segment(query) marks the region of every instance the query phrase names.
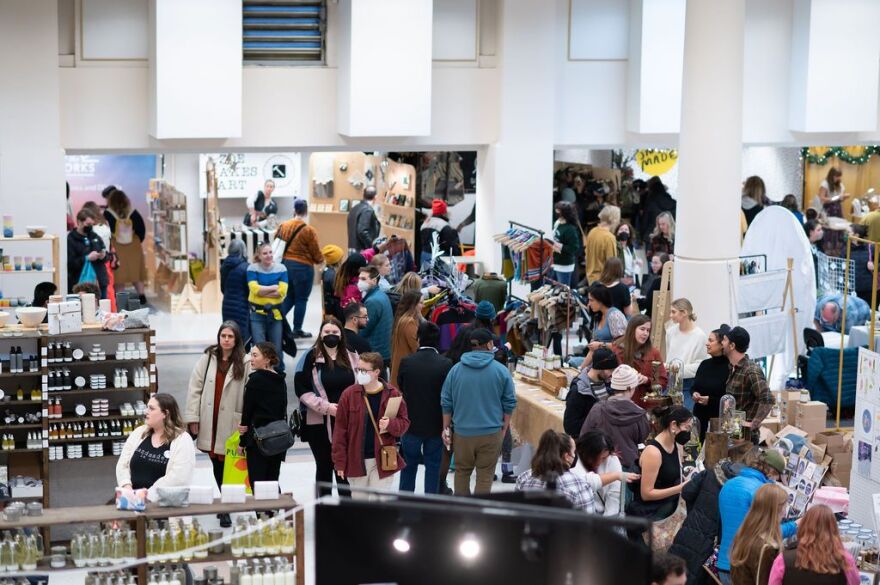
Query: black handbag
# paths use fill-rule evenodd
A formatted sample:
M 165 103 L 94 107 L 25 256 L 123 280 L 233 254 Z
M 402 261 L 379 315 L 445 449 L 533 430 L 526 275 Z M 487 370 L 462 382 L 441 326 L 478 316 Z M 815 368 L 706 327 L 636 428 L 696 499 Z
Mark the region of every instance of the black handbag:
M 295 438 L 287 421 L 282 419 L 274 421 L 261 427 L 255 427 L 253 430 L 253 438 L 259 451 L 265 456 L 270 457 L 285 453 L 295 443 Z
M 295 408 L 289 418 L 288 425 L 290 430 L 294 437 L 298 436 L 302 436 L 304 423 L 304 417 L 300 408 Z

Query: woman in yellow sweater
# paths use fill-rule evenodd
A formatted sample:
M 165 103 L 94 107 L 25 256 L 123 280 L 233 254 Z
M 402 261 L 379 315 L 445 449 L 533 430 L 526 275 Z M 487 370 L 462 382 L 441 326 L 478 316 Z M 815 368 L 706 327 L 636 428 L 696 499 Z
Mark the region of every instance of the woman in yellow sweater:
M 253 344 L 270 341 L 280 355 L 282 347 L 282 313 L 281 308 L 288 291 L 288 273 L 284 266 L 274 261 L 271 244 L 263 243 L 258 247 L 254 263 L 248 265 L 247 274 L 249 293 L 248 300 L 250 307 L 250 323 Z M 279 373 L 284 371 L 283 359 L 277 367 Z

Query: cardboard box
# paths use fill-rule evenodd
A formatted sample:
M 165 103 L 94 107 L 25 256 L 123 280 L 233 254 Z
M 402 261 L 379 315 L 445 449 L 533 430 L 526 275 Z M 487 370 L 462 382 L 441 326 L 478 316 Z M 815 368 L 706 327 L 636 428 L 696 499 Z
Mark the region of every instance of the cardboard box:
M 816 444 L 826 444 L 826 453 L 832 455 L 852 452 L 852 439 L 851 434 L 842 432 L 829 430 L 817 434 L 814 440 Z
M 806 433 L 806 436 L 811 439 L 817 434 L 826 430 L 826 423 L 825 419 L 805 419 L 797 421 L 797 427 Z
M 762 421 L 761 425 L 763 428 L 767 428 L 774 436 L 777 432 L 778 433 L 782 426 L 782 422 L 779 417 L 767 417 Z
M 823 419 L 827 418 L 828 405 L 823 402 L 817 401 L 812 401 L 805 403 L 798 403 L 797 416 L 800 418 L 817 418 L 821 417 Z

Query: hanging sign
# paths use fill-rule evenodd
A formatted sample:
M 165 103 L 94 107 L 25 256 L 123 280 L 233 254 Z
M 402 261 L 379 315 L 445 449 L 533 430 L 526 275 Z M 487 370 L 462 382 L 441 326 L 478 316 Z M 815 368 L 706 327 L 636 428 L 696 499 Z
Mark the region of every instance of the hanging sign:
M 673 168 L 677 162 L 678 156 L 677 150 L 673 149 L 664 150 L 650 149 L 636 150 L 636 161 L 643 172 L 650 175 L 655 176 L 663 175 Z
M 218 183 L 218 198 L 247 198 L 263 188 L 265 181 L 270 179 L 275 182 L 274 197 L 296 197 L 300 196 L 301 178 L 301 153 L 228 153 L 222 154 L 199 154 L 200 197 L 207 197 L 207 187 L 205 179 L 205 170 L 209 159 L 213 161 Z

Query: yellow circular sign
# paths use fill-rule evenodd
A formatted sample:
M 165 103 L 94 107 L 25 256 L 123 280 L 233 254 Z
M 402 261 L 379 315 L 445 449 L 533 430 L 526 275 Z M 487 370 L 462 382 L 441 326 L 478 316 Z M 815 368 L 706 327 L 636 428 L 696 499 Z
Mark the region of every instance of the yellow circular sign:
M 651 175 L 662 175 L 669 171 L 677 163 L 678 155 L 677 150 L 673 149 L 666 150 L 648 149 L 636 150 L 636 161 L 644 173 Z

